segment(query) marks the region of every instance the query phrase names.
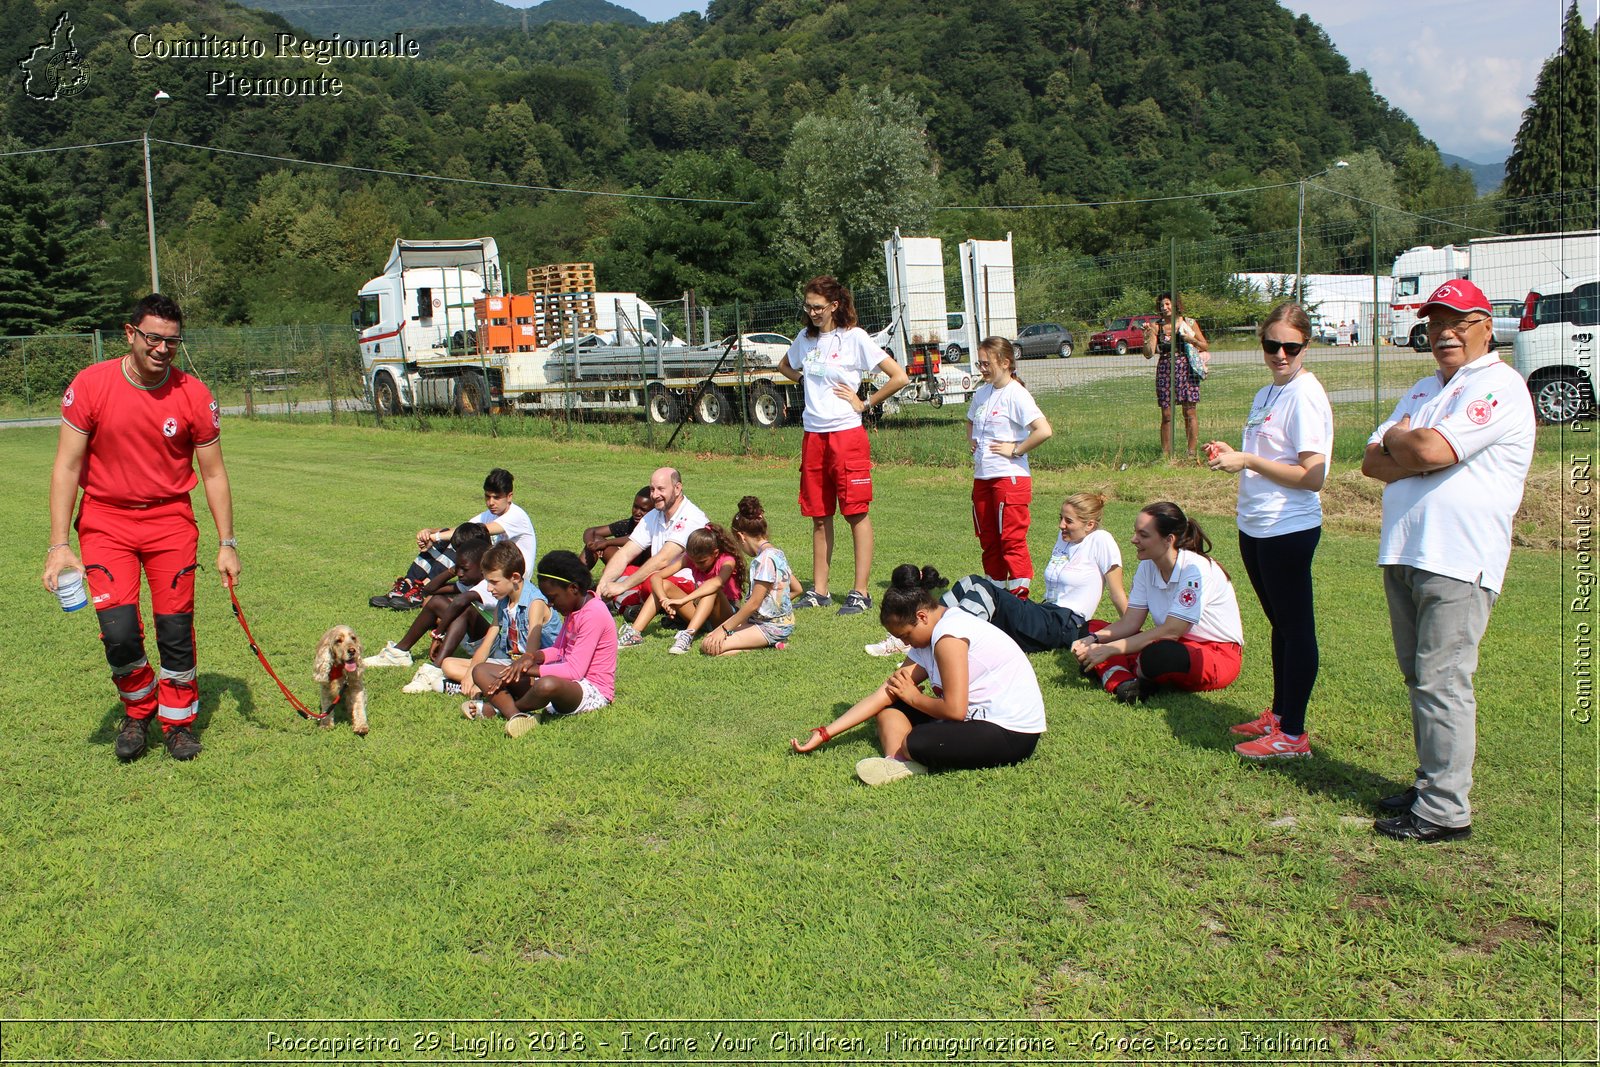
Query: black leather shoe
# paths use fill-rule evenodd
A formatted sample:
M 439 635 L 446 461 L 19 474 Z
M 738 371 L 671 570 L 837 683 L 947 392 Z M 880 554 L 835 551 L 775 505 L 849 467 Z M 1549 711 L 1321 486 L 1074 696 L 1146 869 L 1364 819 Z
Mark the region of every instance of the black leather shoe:
M 1414 804 L 1418 794 L 1414 786 L 1401 793 L 1383 797 L 1377 801 L 1377 807 L 1383 811 L 1397 813 L 1410 811 Z
M 148 721 L 125 716 L 122 726 L 116 738 L 114 748 L 117 759 L 123 762 L 129 762 L 136 759 L 146 751 L 146 732 Z
M 1438 825 L 1417 816 L 1410 812 L 1391 818 L 1381 818 L 1375 821 L 1374 828 L 1376 832 L 1397 840 L 1433 843 L 1470 837 L 1472 826 L 1449 827 Z

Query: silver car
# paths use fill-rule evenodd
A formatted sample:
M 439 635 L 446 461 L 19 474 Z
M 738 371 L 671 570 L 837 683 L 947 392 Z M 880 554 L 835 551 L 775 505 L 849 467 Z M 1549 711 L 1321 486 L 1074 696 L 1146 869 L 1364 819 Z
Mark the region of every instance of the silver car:
M 1074 342 L 1071 332 L 1062 325 L 1053 323 L 1043 323 L 1025 326 L 1019 332 L 1014 342 L 1021 358 L 1058 355 L 1062 358 L 1070 358 L 1073 352 Z

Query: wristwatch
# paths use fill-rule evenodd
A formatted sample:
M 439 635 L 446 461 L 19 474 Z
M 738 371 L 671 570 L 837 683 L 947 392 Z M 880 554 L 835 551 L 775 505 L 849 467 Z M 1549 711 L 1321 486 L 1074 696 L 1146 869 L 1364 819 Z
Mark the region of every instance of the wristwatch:
M 223 538 L 219 542 L 219 548 L 232 548 L 237 550 L 238 545 L 237 538 Z

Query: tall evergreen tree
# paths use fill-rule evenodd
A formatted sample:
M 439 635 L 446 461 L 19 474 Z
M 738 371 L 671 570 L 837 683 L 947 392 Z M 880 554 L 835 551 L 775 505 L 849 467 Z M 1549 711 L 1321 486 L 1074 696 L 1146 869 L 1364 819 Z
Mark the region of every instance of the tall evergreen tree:
M 1561 49 L 1543 65 L 1508 159 L 1504 189 L 1506 197 L 1517 198 L 1593 187 L 1596 181 L 1597 121 L 1597 55 L 1595 34 L 1585 23 L 1575 0 L 1566 15 Z
M 38 157 L 22 156 L 0 161 L 0 335 L 83 331 L 107 325 L 117 300 L 85 200 L 73 194 Z

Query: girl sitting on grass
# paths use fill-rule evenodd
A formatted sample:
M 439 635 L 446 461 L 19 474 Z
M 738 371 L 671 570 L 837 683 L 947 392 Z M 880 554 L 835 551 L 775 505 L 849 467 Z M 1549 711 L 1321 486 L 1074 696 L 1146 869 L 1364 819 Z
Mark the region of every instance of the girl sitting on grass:
M 745 579 L 745 567 L 739 546 L 720 525 L 710 523 L 691 533 L 685 543 L 685 555 L 695 587 L 686 594 L 658 573 L 649 579 L 650 588 L 663 613 L 672 618 L 687 617 L 686 627 L 677 636 L 668 653 L 678 655 L 689 652 L 695 636 L 707 622 L 720 623 L 732 615 Z
M 875 717 L 883 756 L 864 759 L 856 764 L 856 775 L 867 785 L 879 785 L 933 770 L 997 767 L 1021 762 L 1032 754 L 1046 726 L 1043 698 L 1032 665 L 1015 642 L 989 623 L 939 602 L 933 592 L 945 583 L 934 569 L 905 564 L 896 568 L 880 609 L 880 619 L 890 632 L 908 645 L 906 659 L 884 684 L 826 726 L 813 729 L 805 742 L 790 740 L 795 752 L 810 752 L 844 731 Z M 922 682 L 931 682 L 931 694 L 921 690 Z
M 1221 689 L 1235 681 L 1241 666 L 1243 635 L 1235 592 L 1226 571 L 1208 555 L 1212 544 L 1198 523 L 1172 502 L 1160 501 L 1146 506 L 1136 518 L 1132 543 L 1139 561 L 1126 611 L 1118 621 L 1079 640 L 1071 648 L 1086 671 L 1097 676 L 1104 688 L 1121 702 L 1133 705 L 1164 686 L 1190 692 Z M 1147 619 L 1155 625 L 1144 630 Z
M 563 716 L 596 710 L 609 705 L 614 698 L 618 643 L 608 608 L 594 595 L 592 574 L 575 553 L 557 549 L 540 558 L 537 575 L 539 590 L 564 620 L 554 644 L 547 649 L 530 649 L 504 667 L 481 663 L 473 673 L 483 698 L 476 714 L 468 713 L 468 718 L 504 718 L 506 735 L 518 738 L 537 725 L 539 712 Z
M 737 514 L 731 522 L 733 533 L 743 551 L 752 557 L 749 572 L 750 592 L 744 603 L 702 641 L 702 652 L 708 655 L 731 654 L 743 650 L 769 647 L 783 649 L 794 627 L 792 596 L 799 591 L 785 554 L 768 540 L 768 525 L 760 500 L 752 495 L 740 499 Z

